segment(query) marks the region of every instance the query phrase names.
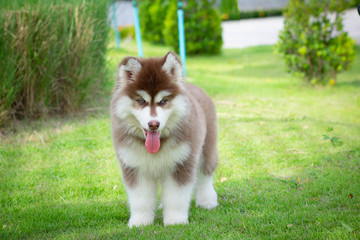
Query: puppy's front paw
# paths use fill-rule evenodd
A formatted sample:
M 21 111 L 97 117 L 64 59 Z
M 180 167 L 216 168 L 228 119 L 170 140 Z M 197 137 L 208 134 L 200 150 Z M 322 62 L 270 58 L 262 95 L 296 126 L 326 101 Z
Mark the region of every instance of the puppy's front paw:
M 165 215 L 164 216 L 164 223 L 165 227 L 167 225 L 184 224 L 187 224 L 188 222 L 188 216 L 187 214 L 177 213 L 170 213 Z
M 136 227 L 139 226 L 143 226 L 147 225 L 152 224 L 154 220 L 154 216 L 152 215 L 132 215 L 130 218 L 128 225 L 130 228 L 134 226 Z

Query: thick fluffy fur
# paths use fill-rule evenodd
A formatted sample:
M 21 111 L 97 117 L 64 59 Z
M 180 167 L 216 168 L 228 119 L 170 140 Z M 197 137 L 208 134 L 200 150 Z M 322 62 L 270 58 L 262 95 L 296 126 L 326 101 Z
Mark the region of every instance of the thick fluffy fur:
M 213 103 L 203 90 L 193 85 L 185 84 L 182 74 L 181 64 L 176 55 L 171 52 L 162 58 L 139 59 L 131 57 L 125 58 L 120 65 L 116 84 L 111 103 L 112 135 L 117 157 L 120 163 L 129 200 L 131 215 L 129 222 L 129 226 L 147 225 L 153 222 L 156 205 L 157 185 L 161 185 L 164 225 L 188 223 L 188 214 L 193 188 L 195 191 L 196 205 L 209 209 L 217 206 L 217 195 L 213 187 L 212 178 L 218 159 L 216 143 L 217 143 L 217 129 L 215 108 Z M 145 147 L 145 141 L 147 134 L 151 132 L 150 121 L 157 121 L 160 127 L 156 130 L 160 137 L 160 149 L 155 153 L 149 153 Z

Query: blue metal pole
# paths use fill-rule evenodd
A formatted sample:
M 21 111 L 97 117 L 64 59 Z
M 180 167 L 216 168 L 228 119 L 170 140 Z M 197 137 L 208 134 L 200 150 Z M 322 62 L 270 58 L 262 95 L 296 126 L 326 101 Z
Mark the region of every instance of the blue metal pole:
M 182 1 L 178 1 L 178 9 L 177 13 L 178 17 L 178 26 L 179 38 L 180 56 L 182 63 L 183 69 L 183 73 L 185 77 L 186 75 L 186 54 L 185 41 L 184 22 L 184 15 Z
M 117 16 L 116 12 L 115 1 L 112 5 L 113 17 L 113 21 L 115 34 L 116 46 L 118 48 L 120 48 L 120 35 L 118 29 Z
M 137 3 L 136 1 L 132 1 L 133 6 L 133 10 L 135 19 L 135 29 L 136 39 L 138 54 L 139 57 L 143 57 L 143 52 L 142 43 L 140 27 L 139 17 L 138 14 Z

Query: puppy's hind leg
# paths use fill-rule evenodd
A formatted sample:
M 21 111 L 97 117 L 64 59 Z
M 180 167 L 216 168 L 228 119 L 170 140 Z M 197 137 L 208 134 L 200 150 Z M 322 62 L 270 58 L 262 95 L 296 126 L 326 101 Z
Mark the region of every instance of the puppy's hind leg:
M 218 161 L 217 144 L 217 133 L 216 122 L 214 121 L 212 122 L 208 122 L 207 130 L 207 134 L 205 140 L 204 146 L 197 173 L 196 194 L 196 205 L 204 208 L 209 209 L 215 208 L 218 204 L 217 199 L 217 195 L 214 189 L 213 184 L 213 178 L 214 172 L 217 166 Z
M 211 175 L 205 175 L 200 169 L 198 172 L 196 187 L 196 197 L 195 195 L 196 201 L 196 205 L 201 207 L 203 208 L 210 209 L 215 208 L 218 204 L 217 199 L 217 195 L 214 189 L 213 184 L 213 176 Z

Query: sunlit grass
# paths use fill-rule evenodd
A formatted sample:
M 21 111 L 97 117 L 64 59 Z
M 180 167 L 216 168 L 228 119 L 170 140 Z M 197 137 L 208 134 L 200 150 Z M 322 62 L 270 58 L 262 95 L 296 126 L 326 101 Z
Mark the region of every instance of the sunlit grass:
M 338 85 L 334 87 L 310 87 L 287 74 L 282 60 L 274 54 L 271 46 L 262 46 L 252 48 L 224 50 L 221 55 L 191 57 L 187 59 L 188 81 L 203 87 L 215 101 L 218 113 L 220 164 L 215 176 L 215 187 L 219 196 L 219 206 L 211 211 L 196 208 L 193 202 L 190 212 L 190 223 L 185 226 L 162 227 L 162 211 L 158 209 L 154 225 L 132 229 L 126 226 L 129 216 L 125 190 L 122 184 L 110 136 L 110 122 L 108 114 L 108 96 L 92 107 L 97 110 L 71 118 L 45 120 L 28 124 L 21 123 L 0 139 L 0 239 L 28 238 L 35 239 L 53 238 L 60 239 L 110 239 L 142 238 L 147 239 L 316 239 L 358 239 L 360 234 L 360 72 L 356 67 L 338 76 Z M 136 55 L 136 45 L 132 42 L 122 42 L 123 49 L 116 50 L 110 43 L 107 59 L 109 69 L 115 74 L 117 65 L 125 55 Z M 155 46 L 144 43 L 145 56 L 163 56 L 171 49 L 161 46 Z M 358 58 L 353 66 L 359 66 L 360 49 L 356 48 Z M 335 139 L 334 144 L 323 135 Z

